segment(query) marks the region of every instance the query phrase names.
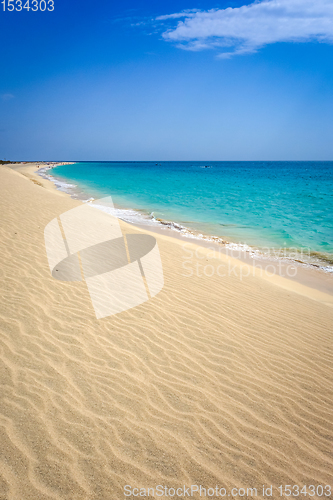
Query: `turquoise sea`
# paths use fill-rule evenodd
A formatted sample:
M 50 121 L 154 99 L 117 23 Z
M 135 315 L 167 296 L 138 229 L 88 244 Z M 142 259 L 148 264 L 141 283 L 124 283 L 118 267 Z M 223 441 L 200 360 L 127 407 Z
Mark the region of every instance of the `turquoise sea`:
M 160 224 L 182 232 L 190 237 L 203 237 L 216 236 L 229 243 L 246 245 L 266 252 L 268 248 L 285 249 L 291 255 L 295 248 L 302 253 L 301 260 L 317 263 L 328 271 L 333 270 L 333 162 L 175 162 L 81 162 L 70 165 L 59 166 L 46 173 L 60 180 L 59 187 L 76 193 L 83 192 L 94 198 L 111 195 L 121 217 L 127 220 L 149 224 Z M 309 259 L 302 257 L 308 255 Z

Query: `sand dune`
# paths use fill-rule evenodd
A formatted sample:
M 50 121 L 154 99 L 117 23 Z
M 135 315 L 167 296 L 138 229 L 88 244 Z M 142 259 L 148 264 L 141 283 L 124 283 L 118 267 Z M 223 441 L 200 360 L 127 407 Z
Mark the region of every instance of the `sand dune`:
M 163 485 L 174 488 L 193 485 L 226 488 L 228 495 L 232 488 L 258 488 L 258 498 L 262 498 L 262 485 L 273 485 L 273 499 L 281 498 L 276 488 L 281 485 L 332 485 L 333 458 L 332 391 L 332 339 L 333 309 L 323 300 L 293 291 L 254 276 L 240 280 L 236 276 L 186 277 L 182 242 L 157 235 L 164 270 L 165 286 L 157 296 L 141 306 L 97 321 L 85 282 L 59 282 L 51 277 L 45 251 L 43 231 L 49 221 L 80 203 L 37 185 L 5 167 L 0 167 L 1 242 L 0 365 L 1 394 L 0 409 L 0 500 L 70 499 L 113 500 L 124 498 L 124 486 L 145 488 Z M 134 233 L 140 230 L 121 222 L 123 232 Z M 194 256 L 192 265 L 203 261 Z

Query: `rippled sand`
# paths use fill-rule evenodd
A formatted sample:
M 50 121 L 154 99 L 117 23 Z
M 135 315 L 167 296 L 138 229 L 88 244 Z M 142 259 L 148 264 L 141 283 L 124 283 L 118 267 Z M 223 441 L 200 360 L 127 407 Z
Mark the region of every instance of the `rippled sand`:
M 165 287 L 155 298 L 131 310 L 100 320 L 96 319 L 85 283 L 58 282 L 50 276 L 45 250 L 43 230 L 50 220 L 80 203 L 34 183 L 20 174 L 0 166 L 1 301 L 0 306 L 0 500 L 68 499 L 113 500 L 124 498 L 124 485 L 146 488 L 161 485 L 175 488 L 195 484 L 205 487 L 256 487 L 260 499 L 263 485 L 273 485 L 273 498 L 280 498 L 276 487 L 280 485 L 332 484 L 333 458 L 332 391 L 332 341 L 333 309 L 324 298 L 300 293 L 253 276 L 240 281 L 236 276 L 185 277 L 182 242 L 157 235 L 165 277 Z M 136 229 L 122 222 L 123 231 L 133 233 Z M 203 251 L 193 262 L 205 262 Z

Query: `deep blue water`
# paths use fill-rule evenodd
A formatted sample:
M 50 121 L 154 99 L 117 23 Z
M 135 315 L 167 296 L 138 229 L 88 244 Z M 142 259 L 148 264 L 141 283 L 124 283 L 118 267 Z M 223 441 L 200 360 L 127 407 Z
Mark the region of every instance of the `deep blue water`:
M 74 183 L 94 197 L 112 195 L 113 200 L 119 207 L 136 209 L 148 213 L 154 213 L 155 217 L 176 222 L 187 227 L 207 234 L 219 236 L 231 242 L 244 243 L 258 247 L 305 247 L 329 257 L 333 257 L 333 162 L 94 162 L 82 162 L 71 165 L 59 166 L 52 170 L 52 175 Z

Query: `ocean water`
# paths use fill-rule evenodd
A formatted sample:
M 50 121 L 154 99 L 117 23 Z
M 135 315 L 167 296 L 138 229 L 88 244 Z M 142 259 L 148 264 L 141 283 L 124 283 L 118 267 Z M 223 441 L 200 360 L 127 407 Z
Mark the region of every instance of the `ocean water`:
M 300 253 L 295 258 L 319 265 L 329 271 L 333 270 L 333 162 L 82 162 L 57 167 L 48 172 L 58 180 L 59 186 L 74 193 L 79 190 L 94 198 L 111 195 L 121 217 L 127 220 L 149 224 L 160 224 L 182 232 L 189 237 L 216 237 L 228 244 L 245 245 L 267 253 L 268 249 L 278 249 L 286 255 L 293 255 L 296 249 Z

